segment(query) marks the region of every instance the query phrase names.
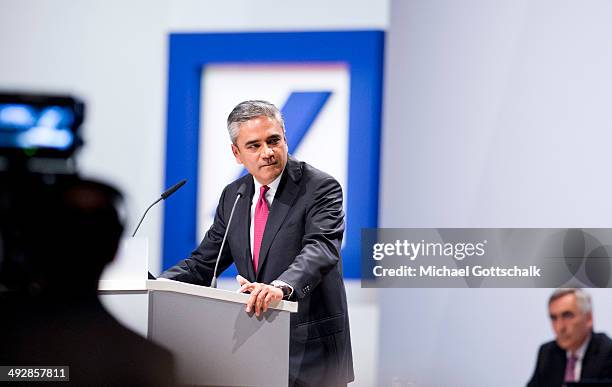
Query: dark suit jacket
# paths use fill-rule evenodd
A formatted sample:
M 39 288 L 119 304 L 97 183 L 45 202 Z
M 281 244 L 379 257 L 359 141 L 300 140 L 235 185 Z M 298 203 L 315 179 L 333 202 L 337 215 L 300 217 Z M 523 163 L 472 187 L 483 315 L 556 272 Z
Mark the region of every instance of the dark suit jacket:
M 344 228 L 344 218 L 341 187 L 335 179 L 305 163 L 289 157 L 269 213 L 260 251 L 257 276 L 253 268 L 250 247 L 250 205 L 254 190 L 253 177 L 249 174 L 228 185 L 221 195 L 214 222 L 199 246 L 189 257 L 163 273 L 161 277 L 202 285 L 210 285 L 215 262 L 238 189 L 243 182 L 247 188 L 245 197 L 238 201 L 234 216 L 221 257 L 219 267 L 222 272 L 234 261 L 239 274 L 251 281 L 270 284 L 273 280 L 281 280 L 295 288 L 291 299 L 299 302 L 299 312 L 291 315 L 290 362 L 290 384 L 321 386 L 333 386 L 345 384 L 354 379 L 346 298 L 342 275 L 340 252 Z
M 542 345 L 539 351 L 536 367 L 533 375 L 527 387 L 560 387 L 563 383 L 567 357 L 566 351 L 560 348 L 555 341 L 551 341 Z M 605 333 L 593 333 L 582 363 L 581 377 L 580 382 L 603 380 L 607 380 L 612 381 L 612 341 Z

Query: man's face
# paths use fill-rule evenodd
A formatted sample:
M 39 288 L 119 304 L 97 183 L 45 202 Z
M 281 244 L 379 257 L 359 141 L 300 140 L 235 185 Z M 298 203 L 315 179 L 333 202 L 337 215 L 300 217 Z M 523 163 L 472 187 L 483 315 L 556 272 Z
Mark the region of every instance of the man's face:
M 282 172 L 287 162 L 288 149 L 284 133 L 279 123 L 275 120 L 265 116 L 261 116 L 240 124 L 238 137 L 236 139 L 236 144 L 232 144 L 232 151 L 238 163 L 243 165 L 254 177 L 260 184 L 265 185 L 270 183 L 276 179 Z
M 574 352 L 581 346 L 592 329 L 592 313 L 584 313 L 578 305 L 575 294 L 566 294 L 550 303 L 549 308 L 549 312 L 553 329 L 556 335 L 556 342 L 562 349 Z

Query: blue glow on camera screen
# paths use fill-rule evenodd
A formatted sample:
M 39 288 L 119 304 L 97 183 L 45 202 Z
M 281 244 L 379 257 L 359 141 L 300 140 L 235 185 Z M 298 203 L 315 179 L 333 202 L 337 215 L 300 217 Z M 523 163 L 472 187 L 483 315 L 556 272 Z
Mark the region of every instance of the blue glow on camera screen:
M 69 108 L 61 106 L 49 106 L 39 107 L 31 105 L 10 103 L 12 104 L 0 104 L 0 148 L 20 148 L 24 149 L 43 148 L 48 148 L 60 150 L 65 150 L 71 147 L 74 141 L 74 135 L 71 130 L 75 118 L 73 111 Z

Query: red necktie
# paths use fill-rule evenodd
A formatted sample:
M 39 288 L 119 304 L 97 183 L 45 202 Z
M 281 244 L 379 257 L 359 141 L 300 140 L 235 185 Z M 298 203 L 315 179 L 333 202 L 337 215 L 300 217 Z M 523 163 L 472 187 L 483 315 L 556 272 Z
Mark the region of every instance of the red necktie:
M 254 219 L 254 229 L 253 252 L 253 263 L 255 271 L 255 274 L 257 274 L 259 255 L 262 240 L 269 212 L 268 204 L 264 197 L 269 188 L 269 187 L 265 185 L 260 187 L 260 195 L 256 205 Z

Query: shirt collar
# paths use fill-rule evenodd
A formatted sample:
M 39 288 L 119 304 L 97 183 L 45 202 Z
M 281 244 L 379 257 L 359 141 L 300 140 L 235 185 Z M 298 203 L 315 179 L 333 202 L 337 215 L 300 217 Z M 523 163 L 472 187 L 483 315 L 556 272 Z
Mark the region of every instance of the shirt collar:
M 574 354 L 574 355 L 578 360 L 582 360 L 583 359 L 589 343 L 591 339 L 591 333 L 589 333 L 589 334 L 583 343 L 577 350 Z M 568 359 L 572 356 L 572 355 L 571 351 L 566 351 L 566 355 Z
M 269 189 L 266 194 L 267 197 L 272 197 L 273 199 L 275 195 L 277 190 L 280 183 L 281 178 L 284 172 L 284 168 L 276 179 L 266 185 L 270 188 Z M 259 196 L 260 189 L 262 185 L 253 176 L 254 185 L 255 189 L 254 193 L 255 197 Z M 286 164 L 285 167 L 286 169 Z

